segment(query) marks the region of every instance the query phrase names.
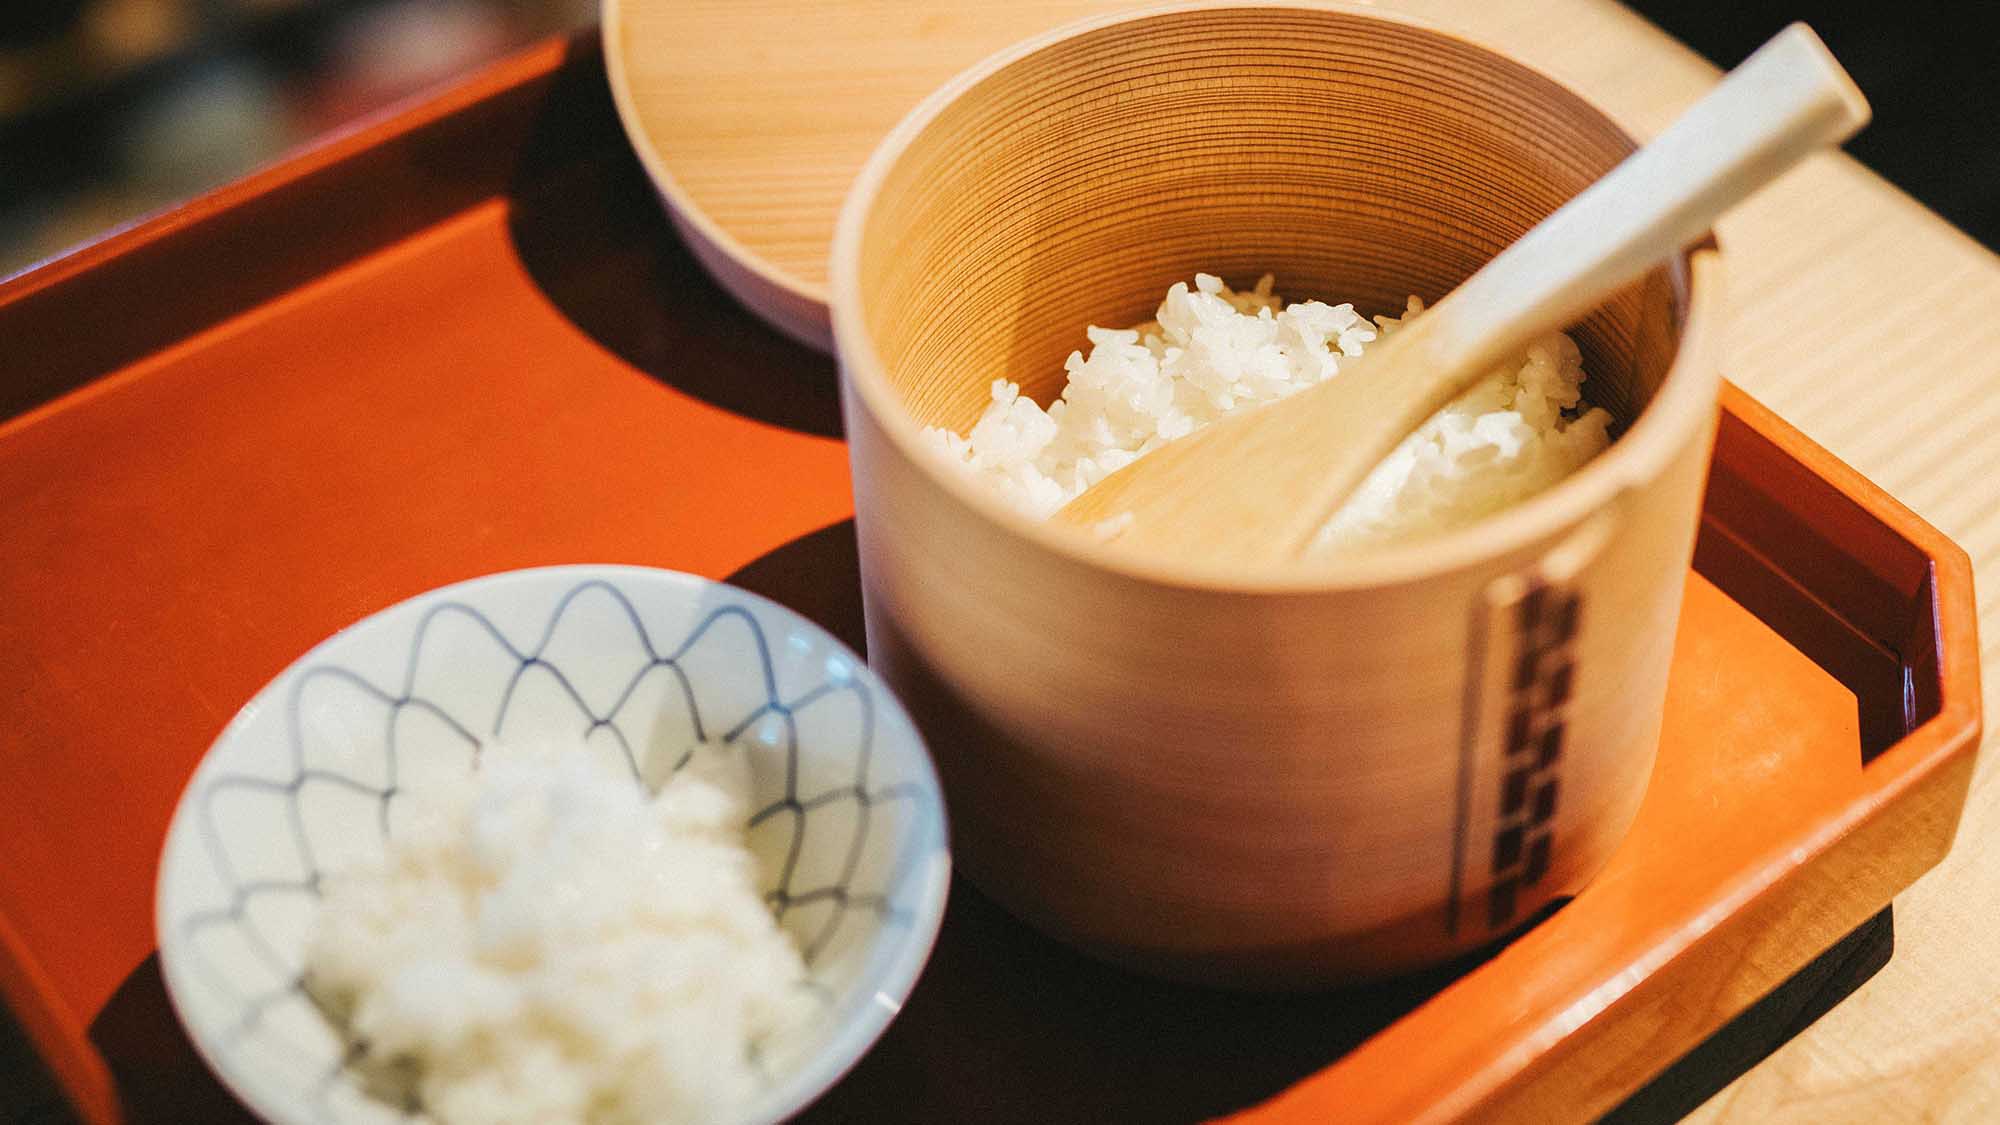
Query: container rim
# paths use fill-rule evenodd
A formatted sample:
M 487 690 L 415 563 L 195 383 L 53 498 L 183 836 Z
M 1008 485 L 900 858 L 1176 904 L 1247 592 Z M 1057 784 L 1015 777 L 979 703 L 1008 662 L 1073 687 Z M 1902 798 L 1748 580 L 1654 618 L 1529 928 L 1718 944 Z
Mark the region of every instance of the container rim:
M 1464 527 L 1405 543 L 1393 543 L 1289 561 L 1250 573 L 1197 560 L 1166 560 L 1091 538 L 1081 531 L 1036 520 L 1013 509 L 968 476 L 953 472 L 921 442 L 921 430 L 890 383 L 864 316 L 859 275 L 867 219 L 883 183 L 916 138 L 956 101 L 997 74 L 1059 43 L 1107 28 L 1195 12 L 1232 9 L 1337 13 L 1443 36 L 1539 76 L 1572 94 L 1636 144 L 1631 131 L 1572 87 L 1492 46 L 1430 22 L 1344 0 L 1189 0 L 1078 20 L 1004 48 L 962 72 L 923 99 L 878 144 L 850 189 L 837 221 L 831 253 L 829 303 L 841 380 L 903 456 L 949 496 L 1015 538 L 1060 557 L 1142 582 L 1188 590 L 1238 593 L 1291 594 L 1372 587 L 1422 579 L 1526 550 L 1568 529 L 1663 471 L 1692 428 L 1715 419 L 1722 376 L 1712 359 L 1722 263 L 1711 232 L 1666 264 L 1686 309 L 1675 337 L 1676 353 L 1655 394 L 1621 437 L 1584 467 L 1537 495 Z
M 828 287 L 791 274 L 737 237 L 704 209 L 675 174 L 644 125 L 626 68 L 622 37 L 627 33 L 627 21 L 621 9 L 621 0 L 600 0 L 598 34 L 614 109 L 636 157 L 675 218 L 687 224 L 748 273 L 772 289 L 811 303 L 828 304 Z M 758 309 L 756 314 L 768 321 L 770 316 Z M 816 350 L 828 350 L 823 340 Z

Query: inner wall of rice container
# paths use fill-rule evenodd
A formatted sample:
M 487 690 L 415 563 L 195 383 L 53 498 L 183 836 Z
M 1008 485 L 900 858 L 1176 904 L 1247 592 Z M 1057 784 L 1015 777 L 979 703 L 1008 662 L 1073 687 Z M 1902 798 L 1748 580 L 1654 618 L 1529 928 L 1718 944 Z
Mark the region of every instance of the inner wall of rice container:
M 1123 327 L 1151 319 L 1167 286 L 1206 271 L 1242 288 L 1269 272 L 1286 300 L 1352 301 L 1363 314 L 1400 314 L 1411 293 L 1433 302 L 1633 150 L 1634 142 L 1600 112 L 1540 74 L 1442 34 L 1338 12 L 1241 9 L 1184 13 L 1085 33 L 1001 70 L 951 105 L 892 170 L 868 225 L 861 265 L 867 320 L 887 374 L 918 423 L 965 430 L 981 413 L 994 377 L 1009 376 L 1045 405 L 1061 393 L 1064 357 L 1084 346 L 1084 325 Z M 1610 410 L 1622 430 L 1653 395 L 1672 360 L 1677 291 L 1664 269 L 1619 294 L 1570 330 L 1584 353 L 1587 399 Z
M 1708 449 L 1693 383 L 1714 381 L 1692 311 L 1709 298 L 1686 281 L 1687 259 L 1661 267 L 1571 329 L 1585 352 L 1587 396 L 1629 426 L 1674 373 L 1690 387 L 1626 466 L 1609 535 L 1574 585 L 1585 606 L 1572 649 L 1575 674 L 1546 870 L 1497 921 L 1481 905 L 1502 876 L 1492 861 L 1500 783 L 1512 769 L 1504 710 L 1466 702 L 1506 635 L 1474 647 L 1475 607 L 1596 517 L 1581 505 L 1531 536 L 1404 577 L 1278 592 L 1153 581 L 1023 537 L 945 484 L 950 467 L 889 438 L 908 423 L 969 427 L 1003 375 L 1045 403 L 1058 394 L 1086 324 L 1122 327 L 1150 319 L 1168 286 L 1205 270 L 1243 287 L 1269 271 L 1286 298 L 1354 301 L 1366 313 L 1399 313 L 1410 293 L 1434 300 L 1630 152 L 1634 143 L 1598 111 L 1534 71 L 1442 34 L 1339 8 L 1217 7 L 1148 15 L 1058 38 L 962 89 L 907 142 L 868 198 L 850 272 L 833 293 L 847 400 L 870 660 L 911 708 L 937 760 L 952 810 L 955 865 L 1010 910 L 1059 938 L 1146 972 L 1256 987 L 1349 980 L 1432 963 L 1490 940 L 1599 870 L 1636 813 L 1650 770 Z M 879 417 L 867 383 L 880 372 L 908 418 Z

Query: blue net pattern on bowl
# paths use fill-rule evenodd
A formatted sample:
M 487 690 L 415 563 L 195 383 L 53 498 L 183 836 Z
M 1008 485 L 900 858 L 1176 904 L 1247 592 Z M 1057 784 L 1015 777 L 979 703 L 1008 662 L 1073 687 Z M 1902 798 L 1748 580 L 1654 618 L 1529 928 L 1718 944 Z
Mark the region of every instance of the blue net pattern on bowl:
M 878 810 L 890 803 L 935 799 L 924 782 L 876 779 L 877 700 L 846 659 L 828 661 L 823 681 L 790 698 L 782 697 L 771 641 L 756 614 L 743 605 L 720 604 L 671 645 L 660 645 L 627 595 L 609 582 L 593 579 L 563 594 L 533 644 L 517 645 L 485 613 L 461 601 L 445 601 L 428 608 L 418 622 L 401 682 L 386 686 L 340 664 L 312 663 L 292 677 L 286 700 L 291 775 L 281 779 L 225 772 L 209 778 L 195 798 L 198 837 L 229 897 L 224 904 L 190 914 L 174 923 L 189 941 L 193 963 L 210 984 L 236 1000 L 239 1016 L 221 1038 L 225 1052 L 258 1033 L 273 1005 L 309 998 L 297 962 L 259 918 L 258 904 L 267 897 L 302 896 L 317 901 L 328 870 L 308 829 L 305 797 L 329 790 L 376 803 L 375 827 L 385 839 L 392 833 L 391 811 L 409 750 L 399 745 L 407 716 L 417 712 L 445 728 L 475 764 L 481 747 L 505 728 L 530 673 L 546 674 L 574 707 L 585 738 L 609 736 L 638 784 L 643 774 L 632 713 L 640 685 L 654 674 L 671 677 L 698 739 L 735 743 L 760 724 L 778 723 L 784 763 L 782 792 L 751 812 L 751 831 L 784 830 L 783 858 L 764 894 L 774 914 L 791 930 L 810 969 L 855 914 L 866 914 L 875 925 L 907 926 L 911 919 L 902 898 L 923 842 L 921 833 L 906 833 L 884 877 L 866 887 L 856 879 Z M 636 648 L 630 673 L 609 706 L 594 708 L 573 677 L 549 653 L 559 626 L 581 597 L 595 593 L 607 596 L 629 622 Z M 417 683 L 428 637 L 439 624 L 454 619 L 484 632 L 513 665 L 491 715 L 472 715 L 423 694 Z M 381 706 L 383 762 L 370 764 L 369 776 L 311 761 L 301 713 L 308 690 L 332 680 Z M 718 730 L 703 714 L 688 656 L 719 632 L 739 627 L 761 675 L 763 701 Z M 269 865 L 264 857 L 234 856 L 222 830 L 225 800 L 259 794 L 282 803 L 297 873 L 265 878 L 241 869 Z M 844 697 L 858 707 L 861 734 L 849 769 L 837 784 L 808 787 L 803 777 L 800 717 Z M 249 989 L 202 951 L 201 936 L 225 927 L 263 962 L 277 983 Z M 311 1059 L 320 1053 L 301 1044 L 276 1044 L 322 1074 L 314 1095 L 321 1119 L 337 1119 L 326 1098 L 364 1047 L 350 1043 L 341 1057 Z M 844 840 L 837 862 L 818 864 L 809 878 L 801 861 L 810 826 L 832 823 Z M 812 908 L 817 920 L 802 927 L 792 915 Z M 421 1108 L 411 1103 L 402 1111 L 413 1118 Z

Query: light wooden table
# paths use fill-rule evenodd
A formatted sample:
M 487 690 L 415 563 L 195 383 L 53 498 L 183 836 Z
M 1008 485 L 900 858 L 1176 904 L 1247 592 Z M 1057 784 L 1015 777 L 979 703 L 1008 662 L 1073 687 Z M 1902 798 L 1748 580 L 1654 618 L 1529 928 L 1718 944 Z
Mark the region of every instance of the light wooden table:
M 2000 674 L 2000 425 L 2000 259 L 1869 171 L 1842 155 L 1801 166 L 1720 225 L 1733 308 L 1724 361 L 1727 375 L 1946 532 L 1970 552 L 1978 572 L 1987 694 Z M 1693 1121 L 2000 1121 L 2000 771 L 1989 737 L 1953 851 L 1941 865 L 1896 900 L 1896 952 L 1887 967 L 1817 1023 L 1704 1105 Z M 1411 0 L 1397 5 L 1502 44 L 1594 97 L 1637 131 L 1655 132 L 1714 81 L 1716 69 L 1635 15 L 1605 0 L 1551 0 L 1497 5 Z

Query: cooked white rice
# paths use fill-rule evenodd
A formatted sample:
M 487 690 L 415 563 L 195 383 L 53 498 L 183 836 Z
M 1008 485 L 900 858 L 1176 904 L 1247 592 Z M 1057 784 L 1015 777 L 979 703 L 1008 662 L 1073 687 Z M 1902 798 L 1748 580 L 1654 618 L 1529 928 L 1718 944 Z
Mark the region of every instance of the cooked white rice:
M 1123 330 L 1087 328 L 1090 350 L 1067 358 L 1068 381 L 1060 398 L 1045 410 L 1004 377 L 992 383 L 992 401 L 967 435 L 929 427 L 924 436 L 946 459 L 983 481 L 1009 503 L 1035 518 L 1046 518 L 1103 477 L 1159 446 L 1237 409 L 1279 399 L 1338 374 L 1342 359 L 1358 356 L 1378 335 L 1396 330 L 1398 318 L 1360 316 L 1351 305 L 1306 301 L 1284 306 L 1267 274 L 1251 291 L 1234 292 L 1213 275 L 1197 274 L 1193 288 L 1179 282 L 1168 291 L 1153 322 Z M 1567 475 L 1609 445 L 1610 415 L 1600 408 L 1581 410 L 1582 365 L 1575 341 L 1557 331 L 1533 342 L 1522 355 L 1499 366 L 1414 432 L 1378 466 L 1323 530 L 1318 547 L 1354 546 L 1427 534 L 1468 523 L 1525 498 Z M 1412 296 L 1405 317 L 1422 311 Z
M 749 1052 L 766 1039 L 799 1027 L 817 1010 L 799 953 L 763 903 L 745 836 L 748 770 L 739 751 L 704 745 L 652 796 L 578 744 L 565 746 L 487 746 L 470 781 L 425 784 L 421 777 L 399 796 L 399 830 L 383 860 L 329 878 L 307 958 L 307 988 L 364 1049 L 355 1065 L 378 1094 L 395 1099 L 414 1092 L 431 1117 L 446 1124 L 703 1122 L 731 1118 L 760 1088 Z

